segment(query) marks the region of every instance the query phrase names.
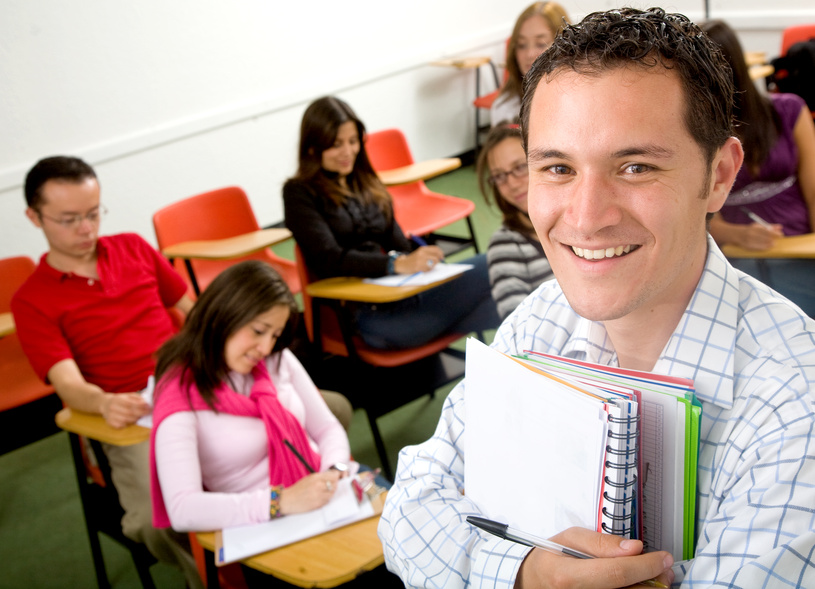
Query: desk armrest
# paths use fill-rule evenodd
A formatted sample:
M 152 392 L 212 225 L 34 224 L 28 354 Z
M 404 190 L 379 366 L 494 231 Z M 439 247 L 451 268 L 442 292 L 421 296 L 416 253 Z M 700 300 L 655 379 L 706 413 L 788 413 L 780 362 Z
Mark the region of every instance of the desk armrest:
M 441 158 L 414 163 L 410 165 L 377 172 L 378 177 L 387 186 L 395 186 L 429 179 L 450 171 L 457 169 L 461 166 L 461 160 L 458 158 Z
M 120 429 L 116 429 L 110 426 L 101 415 L 85 413 L 68 408 L 64 408 L 56 414 L 55 420 L 58 426 L 66 431 L 105 443 L 118 446 L 127 446 L 137 444 L 148 440 L 150 436 L 150 429 L 137 425 L 130 425 Z
M 324 279 L 310 284 L 305 287 L 307 293 L 315 298 L 371 303 L 385 303 L 394 302 L 408 298 L 458 277 L 455 275 L 443 280 L 424 285 L 400 286 L 385 286 L 363 282 L 362 278 L 354 277 L 337 277 Z
M 758 251 L 754 250 L 749 250 L 733 245 L 726 245 L 721 247 L 722 252 L 728 257 L 733 258 L 815 258 L 815 233 L 778 238 L 773 247 L 767 250 Z
M 8 312 L 3 312 L 5 313 L 0 313 L 0 337 L 1 337 L 15 333 L 16 330 L 15 325 L 13 318 L 12 313 Z

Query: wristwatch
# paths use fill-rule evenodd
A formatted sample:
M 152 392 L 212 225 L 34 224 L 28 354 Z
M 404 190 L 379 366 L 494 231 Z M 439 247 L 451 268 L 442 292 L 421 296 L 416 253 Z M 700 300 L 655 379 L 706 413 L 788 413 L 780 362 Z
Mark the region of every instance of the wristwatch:
M 387 275 L 391 275 L 395 274 L 395 261 L 404 254 L 402 252 L 395 250 L 390 250 L 388 254 Z
M 344 463 L 338 462 L 333 465 L 328 469 L 331 470 L 335 470 L 341 473 L 346 473 L 348 470 L 348 465 Z

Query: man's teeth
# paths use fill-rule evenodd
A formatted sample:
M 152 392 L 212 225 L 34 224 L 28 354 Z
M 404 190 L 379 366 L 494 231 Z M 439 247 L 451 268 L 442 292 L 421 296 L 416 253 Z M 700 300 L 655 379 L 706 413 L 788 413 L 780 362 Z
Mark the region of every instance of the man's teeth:
M 588 260 L 597 259 L 610 258 L 629 253 L 632 248 L 631 244 L 624 246 L 620 246 L 594 250 L 585 249 L 572 246 L 574 252 L 577 256 Z

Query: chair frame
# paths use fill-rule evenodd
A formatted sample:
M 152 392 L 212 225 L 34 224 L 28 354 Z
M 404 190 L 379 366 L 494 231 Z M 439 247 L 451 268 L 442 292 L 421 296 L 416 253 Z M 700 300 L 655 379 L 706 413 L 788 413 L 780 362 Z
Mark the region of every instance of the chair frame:
M 365 410 L 384 475 L 391 480 L 393 473 L 377 422 L 378 418 L 426 394 L 433 398 L 436 389 L 464 376 L 464 352 L 448 347 L 466 334 L 446 334 L 419 348 L 404 350 L 380 350 L 368 347 L 355 332 L 354 322 L 347 304 L 348 300 L 316 297 L 309 294 L 308 285 L 313 281 L 299 247 L 295 246 L 295 257 L 303 288 L 304 318 L 309 339 L 319 352 L 333 381 L 317 385 L 343 392 L 356 406 Z M 322 333 L 323 308 L 337 321 L 341 342 L 331 341 L 332 336 Z M 382 390 L 384 381 L 390 385 L 386 392 Z
M 124 513 L 119 502 L 118 494 L 112 482 L 110 466 L 99 441 L 87 439 L 92 449 L 104 482 L 104 486 L 100 485 L 89 476 L 85 461 L 85 453 L 83 449 L 83 438 L 73 432 L 68 432 L 86 527 L 98 585 L 100 589 L 110 588 L 98 534 L 103 533 L 125 547 L 130 553 L 142 585 L 146 589 L 156 589 L 149 568 L 157 561 L 144 544 L 133 541 L 123 534 L 120 523 Z

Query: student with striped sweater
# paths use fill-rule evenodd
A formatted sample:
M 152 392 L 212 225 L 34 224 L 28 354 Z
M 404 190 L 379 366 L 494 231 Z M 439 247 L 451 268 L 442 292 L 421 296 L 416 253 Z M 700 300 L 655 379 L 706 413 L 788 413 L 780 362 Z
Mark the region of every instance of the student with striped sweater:
M 502 226 L 491 237 L 487 253 L 488 267 L 492 296 L 496 303 L 499 316 L 505 319 L 524 298 L 543 282 L 553 277 L 552 271 L 528 215 L 527 201 L 528 168 L 518 125 L 504 123 L 493 128 L 486 140 L 479 157 L 477 168 L 480 188 L 488 203 L 493 200 L 503 214 Z

